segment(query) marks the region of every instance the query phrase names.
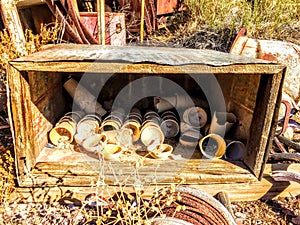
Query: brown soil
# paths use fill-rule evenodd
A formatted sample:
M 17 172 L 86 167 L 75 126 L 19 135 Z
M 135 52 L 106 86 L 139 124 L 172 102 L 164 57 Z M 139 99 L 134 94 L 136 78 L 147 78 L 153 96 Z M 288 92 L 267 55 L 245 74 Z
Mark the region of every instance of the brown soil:
M 236 222 L 246 225 L 270 224 L 271 225 L 300 224 L 300 195 L 295 197 L 279 198 L 272 200 L 271 199 L 264 201 L 259 200 L 255 201 L 243 202 L 233 202 L 232 205 Z

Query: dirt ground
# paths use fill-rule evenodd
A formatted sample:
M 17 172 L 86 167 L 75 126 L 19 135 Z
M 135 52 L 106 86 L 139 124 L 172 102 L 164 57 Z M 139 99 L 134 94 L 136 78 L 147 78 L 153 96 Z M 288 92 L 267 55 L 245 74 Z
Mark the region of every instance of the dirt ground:
M 259 200 L 255 201 L 243 202 L 234 202 L 232 205 L 236 222 L 246 225 L 251 225 L 268 224 L 273 225 L 277 224 L 279 225 L 290 224 L 288 225 L 296 224 L 300 224 L 300 195 L 294 197 L 271 199 L 264 201 Z

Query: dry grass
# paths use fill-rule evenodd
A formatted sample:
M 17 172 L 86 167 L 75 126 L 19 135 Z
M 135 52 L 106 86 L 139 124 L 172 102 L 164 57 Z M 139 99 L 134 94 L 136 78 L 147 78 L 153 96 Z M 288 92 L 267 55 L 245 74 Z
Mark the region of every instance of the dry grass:
M 99 178 L 96 184 L 91 184 L 91 190 L 94 190 L 83 201 L 78 200 L 74 201 L 70 198 L 65 198 L 65 193 L 54 198 L 46 192 L 40 196 L 32 190 L 32 199 L 29 199 L 30 204 L 26 203 L 27 199 L 22 198 L 13 200 L 9 198 L 9 193 L 13 188 L 13 183 L 8 191 L 7 185 L 14 179 L 12 164 L 14 159 L 8 154 L 3 161 L 4 169 L 3 173 L 4 177 L 1 189 L 6 191 L 1 199 L 2 203 L 0 206 L 0 225 L 2 220 L 6 224 L 89 224 L 106 225 L 110 224 L 119 225 L 150 225 L 153 217 L 163 217 L 167 216 L 163 212 L 164 208 L 168 207 L 177 200 L 181 199 L 180 194 L 176 192 L 176 187 L 184 183 L 184 179 L 176 185 L 173 184 L 164 188 L 156 188 L 151 197 L 145 198 L 143 193 L 147 193 L 148 187 L 142 184 L 139 179 L 140 175 L 138 173 L 139 167 L 143 165 L 140 162 L 134 169 L 135 177 L 134 192 L 130 193 L 125 192 L 126 184 L 116 178 L 115 186 L 108 186 L 105 182 L 105 175 L 102 167 L 99 172 Z M 178 205 L 176 211 L 181 210 L 185 210 L 185 206 Z M 107 162 L 101 157 L 98 164 L 102 165 Z
M 247 35 L 252 38 L 263 39 L 272 39 L 298 42 L 300 39 L 300 4 L 298 0 L 289 0 L 285 1 L 281 0 L 230 0 L 232 1 L 220 0 L 207 1 L 203 0 L 185 0 L 187 11 L 172 17 L 169 22 L 169 25 L 166 29 L 151 36 L 151 39 L 158 40 L 162 42 L 168 42 L 186 47 L 184 42 L 200 31 L 214 31 L 222 39 L 226 38 L 230 41 L 236 34 L 244 25 L 247 29 Z M 226 30 L 231 30 L 227 36 L 222 36 Z M 216 36 L 215 40 L 220 41 Z M 203 34 L 205 39 L 205 34 Z
M 16 46 L 12 39 L 8 31 L 4 29 L 0 34 L 0 72 L 5 74 L 5 69 L 8 62 L 24 55 L 32 53 L 39 50 L 42 46 L 46 44 L 55 43 L 58 38 L 59 28 L 59 24 L 55 23 L 54 25 L 50 25 L 46 26 L 42 24 L 41 29 L 39 34 L 33 34 L 31 30 L 25 30 L 25 47 L 26 51 L 22 53 L 18 51 Z
M 34 34 L 29 30 L 25 31 L 26 44 L 25 42 L 26 52 L 22 53 L 19 52 L 14 44 L 8 31 L 4 29 L 0 34 L 0 68 L 2 87 L 4 88 L 6 85 L 6 79 L 5 72 L 8 62 L 19 57 L 23 55 L 32 53 L 39 50 L 42 46 L 46 44 L 53 43 L 57 40 L 59 30 L 57 22 L 55 25 L 49 26 L 42 26 L 39 34 Z M 0 204 L 9 199 L 9 194 L 13 191 L 14 187 L 14 159 L 12 155 L 12 149 L 6 146 L 8 144 L 13 144 L 11 143 L 1 143 L 0 141 L 1 146 L 0 147 Z M 1 139 L 8 135 L 0 132 Z M 4 118 L 0 121 L 0 125 L 3 125 Z
M 14 189 L 15 184 L 14 183 L 15 174 L 14 173 L 14 160 L 11 154 L 10 150 L 4 149 L 1 145 L 0 150 L 0 199 L 0 204 L 8 200 L 9 200 L 10 195 Z
M 150 199 L 144 199 L 142 192 L 138 191 L 135 193 L 126 193 L 123 191 L 114 191 L 114 194 L 105 199 L 99 194 L 94 193 L 93 197 L 88 200 L 75 204 L 73 202 L 63 203 L 59 201 L 48 203 L 34 202 L 27 204 L 21 202 L 12 202 L 6 201 L 0 208 L 0 224 L 2 225 L 1 221 L 6 221 L 2 224 L 78 224 L 89 224 L 106 225 L 110 224 L 121 225 L 150 225 L 152 217 L 163 217 L 165 216 L 162 211 L 164 207 L 168 207 L 177 200 L 180 199 L 180 194 L 175 193 L 175 186 L 171 186 L 161 190 L 157 190 Z M 178 206 L 178 210 L 184 210 L 184 206 Z

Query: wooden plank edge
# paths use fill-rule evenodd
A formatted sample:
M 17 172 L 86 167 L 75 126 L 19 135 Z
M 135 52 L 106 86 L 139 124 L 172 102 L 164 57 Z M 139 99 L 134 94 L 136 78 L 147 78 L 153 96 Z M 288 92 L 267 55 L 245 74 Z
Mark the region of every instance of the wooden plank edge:
M 293 182 L 275 182 L 271 178 L 265 179 L 265 178 L 260 181 L 249 183 L 218 184 L 208 184 L 188 185 L 186 186 L 204 191 L 211 195 L 215 195 L 219 192 L 223 191 L 227 192 L 231 201 L 250 201 L 260 199 L 271 199 L 279 197 L 290 197 L 299 195 L 300 184 Z M 83 201 L 88 194 L 93 193 L 98 193 L 104 191 L 99 187 L 98 192 L 96 187 L 77 187 L 74 186 L 70 187 L 55 187 L 33 188 L 16 188 L 12 195 L 12 199 L 15 201 L 20 200 L 27 202 L 35 202 L 56 201 L 68 195 L 81 201 Z M 110 196 L 114 193 L 121 190 L 128 193 L 136 192 L 133 187 L 129 187 L 121 188 L 117 186 L 109 186 L 110 194 L 104 194 L 104 196 Z M 149 198 L 155 190 L 170 186 L 171 185 L 154 185 L 152 186 L 146 187 L 145 198 Z
M 18 1 L 17 2 L 17 7 L 20 8 L 25 8 L 34 6 L 38 5 L 45 4 L 45 0 L 20 0 Z
M 100 62 L 96 60 L 94 61 L 63 61 L 41 62 L 19 62 L 15 61 L 9 63 L 17 69 L 21 71 L 32 71 L 55 72 L 87 72 L 116 73 L 132 73 L 165 74 L 181 74 L 185 73 L 198 74 L 202 73 L 241 74 L 269 74 L 281 72 L 283 68 L 282 66 L 275 65 L 255 64 L 257 65 L 249 64 L 241 64 L 222 66 L 217 67 L 206 65 L 178 65 L 174 66 L 170 65 L 165 65 L 138 63 L 135 64 L 127 62 Z
M 193 184 L 187 186 L 204 191 L 212 195 L 215 195 L 219 192 L 223 191 L 227 192 L 230 200 L 233 201 L 248 201 L 260 199 L 271 199 L 279 197 L 290 197 L 299 195 L 300 184 L 295 182 L 275 182 L 270 173 L 275 170 L 284 168 L 288 171 L 299 171 L 300 164 L 292 164 L 288 165 L 282 164 L 267 164 L 263 179 L 260 181 L 222 184 Z M 86 196 L 91 193 L 98 193 L 103 192 L 105 196 L 109 196 L 114 192 L 122 190 L 129 193 L 135 192 L 132 186 L 121 188 L 117 186 L 107 186 L 104 189 L 95 187 L 91 185 L 90 187 L 66 186 L 30 188 L 16 188 L 11 197 L 14 201 L 21 200 L 27 202 L 37 202 L 56 201 L 67 196 L 83 201 Z M 150 185 L 144 187 L 145 195 L 146 198 L 151 196 L 154 191 L 171 185 Z

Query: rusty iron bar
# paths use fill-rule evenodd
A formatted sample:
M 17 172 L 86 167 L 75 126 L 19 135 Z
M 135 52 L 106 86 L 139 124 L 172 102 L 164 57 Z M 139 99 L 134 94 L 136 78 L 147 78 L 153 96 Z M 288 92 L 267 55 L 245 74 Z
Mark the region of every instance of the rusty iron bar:
M 290 117 L 292 106 L 291 102 L 290 102 L 286 100 L 281 100 L 281 104 L 282 103 L 285 105 L 286 109 L 284 119 L 283 127 L 279 135 L 283 135 L 286 131 L 287 130 Z
M 10 125 L 2 125 L 1 127 L 0 125 L 0 130 L 5 129 L 11 128 L 10 127 Z
M 277 136 L 279 141 L 283 143 L 297 151 L 300 152 L 300 144 L 296 142 L 292 141 L 287 138 L 283 136 Z
M 90 44 L 88 40 L 87 40 L 79 22 L 79 19 L 74 7 L 73 4 L 72 0 L 67 0 L 69 12 L 70 12 L 70 15 L 78 32 L 78 33 L 81 38 L 83 42 L 83 43 L 88 44 Z M 61 1 L 63 0 L 59 0 Z
M 82 43 L 77 41 L 81 40 L 83 44 L 84 43 L 89 44 L 98 44 L 97 40 L 95 40 L 95 39 L 90 32 L 82 22 L 79 17 L 78 12 L 73 0 L 67 0 L 68 6 L 68 10 L 64 1 L 60 0 L 61 4 L 64 8 L 65 11 L 69 11 L 70 12 L 70 16 L 71 18 L 74 22 L 75 27 L 78 32 L 78 35 L 75 31 L 71 26 L 66 20 L 63 15 L 61 11 L 58 7 L 53 4 L 52 4 L 51 8 L 48 4 L 48 6 L 56 18 L 61 22 L 65 23 L 67 31 L 72 38 L 76 43 Z M 52 11 L 55 6 L 59 11 L 58 12 L 57 10 L 58 14 L 54 14 L 56 13 Z M 75 35 L 75 36 L 72 35 L 76 34 Z
M 67 21 L 60 10 L 57 5 L 56 6 L 52 0 L 45 0 L 45 1 L 52 13 L 58 20 L 61 23 L 65 24 L 66 28 L 66 30 L 72 39 L 75 43 L 83 44 L 83 42 L 80 36 L 75 32 L 71 26 Z
M 100 1 L 102 0 L 97 0 L 97 10 L 96 8 L 97 14 L 97 19 L 98 35 L 98 43 L 101 44 L 101 8 L 100 4 L 101 6 Z
M 101 20 L 101 44 L 104 45 L 106 44 L 106 31 L 105 27 L 106 29 L 105 16 L 105 0 L 100 0 Z
M 98 44 L 98 40 L 94 38 L 90 31 L 88 29 L 79 18 L 79 22 L 84 33 L 86 37 L 91 44 Z
M 152 29 L 155 30 L 156 30 L 157 22 L 157 18 L 156 9 L 155 5 L 154 0 L 149 0 L 149 2 L 152 14 Z
M 230 52 L 231 53 L 232 53 L 235 46 L 239 38 L 242 37 L 246 36 L 247 32 L 247 31 L 246 27 L 243 26 L 238 33 L 235 38 L 231 47 Z M 241 49 L 244 49 L 244 47 L 246 43 L 247 42 L 243 43 L 243 45 Z M 239 56 L 241 53 L 242 52 L 238 52 Z
M 282 144 L 278 139 L 277 137 L 274 137 L 274 141 L 276 145 L 277 145 L 281 152 L 287 152 L 287 151 Z
M 151 13 L 148 8 L 149 2 L 149 0 L 148 1 L 144 8 L 145 12 L 145 19 L 147 32 L 150 33 L 153 31 L 153 27 L 151 21 Z
M 141 0 L 141 16 L 140 21 L 141 19 L 140 30 L 140 41 L 142 44 L 144 37 L 144 25 L 145 9 L 145 0 Z
M 228 224 L 228 222 L 225 218 L 222 212 L 221 212 L 215 207 L 204 200 L 197 197 L 188 193 L 182 192 L 175 192 L 171 195 L 177 200 L 170 205 L 163 208 L 162 212 L 168 216 L 171 216 L 175 218 L 181 219 L 193 224 Z M 177 210 L 177 205 L 185 206 L 185 210 Z
M 274 153 L 269 156 L 269 160 L 276 161 L 291 161 L 300 162 L 300 153 Z
M 69 9 L 71 12 L 71 16 L 74 21 L 78 21 L 79 22 L 75 24 L 78 30 L 83 32 L 82 36 L 83 36 L 88 44 L 98 44 L 97 40 L 96 40 L 90 32 L 82 22 L 80 19 L 78 8 L 78 6 L 73 4 L 75 4 L 74 2 L 76 1 L 72 0 L 67 0 L 69 1 L 68 6 L 69 4 Z
M 105 2 L 104 0 L 97 0 L 97 12 L 98 30 L 98 43 L 102 45 L 104 45 L 106 44 L 105 35 Z
M 281 171 L 273 171 L 272 176 L 275 181 L 293 181 L 299 183 L 300 183 L 300 172 Z

